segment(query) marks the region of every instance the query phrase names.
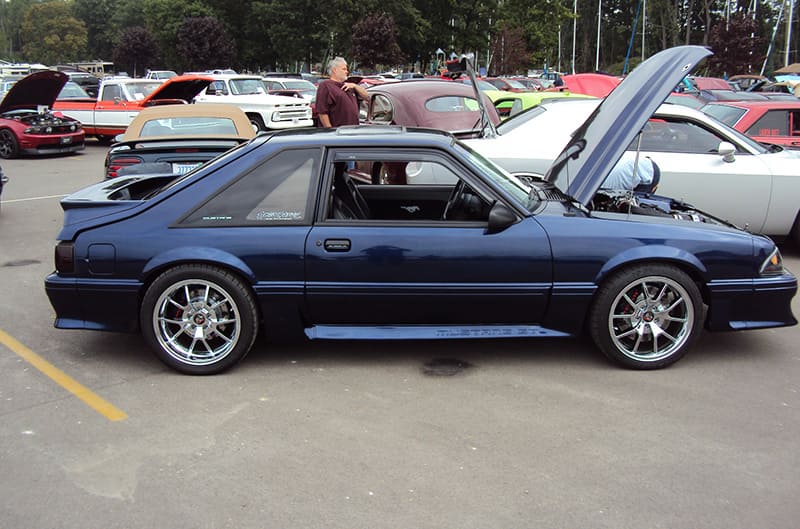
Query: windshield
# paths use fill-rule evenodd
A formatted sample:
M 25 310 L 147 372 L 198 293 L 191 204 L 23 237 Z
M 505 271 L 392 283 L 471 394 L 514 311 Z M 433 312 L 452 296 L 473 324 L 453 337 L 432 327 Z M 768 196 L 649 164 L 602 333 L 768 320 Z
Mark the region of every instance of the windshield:
M 144 99 L 157 89 L 162 86 L 161 82 L 155 81 L 148 81 L 146 82 L 124 82 L 122 85 L 129 96 L 128 100 L 140 100 Z
M 457 141 L 454 144 L 455 149 L 473 164 L 478 167 L 487 178 L 514 198 L 521 204 L 530 210 L 529 198 L 530 188 L 518 178 L 484 157 L 480 154 L 461 142 Z
M 233 95 L 266 94 L 268 91 L 265 85 L 261 79 L 252 78 L 250 79 L 232 79 L 230 82 L 230 90 Z
M 746 110 L 742 108 L 725 105 L 712 104 L 714 105 L 705 105 L 701 110 L 706 114 L 715 118 L 725 124 L 732 127 L 746 112 Z

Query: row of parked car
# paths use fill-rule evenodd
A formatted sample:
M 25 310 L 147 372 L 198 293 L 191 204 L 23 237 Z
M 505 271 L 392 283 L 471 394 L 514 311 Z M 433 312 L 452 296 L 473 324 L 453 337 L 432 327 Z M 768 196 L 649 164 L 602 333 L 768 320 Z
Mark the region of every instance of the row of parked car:
M 31 95 L 44 92 L 22 88 L 3 100 L 0 134 L 0 156 L 9 157 L 21 152 L 73 152 L 83 148 L 86 133 L 111 138 L 126 132 L 109 151 L 104 170 L 105 178 L 150 170 L 158 163 L 158 170 L 180 174 L 205 162 L 234 145 L 250 140 L 258 130 L 311 126 L 312 115 L 308 99 L 264 94 L 266 82 L 259 76 L 208 74 L 201 76 L 175 76 L 165 82 L 128 78 L 106 79 L 97 100 L 60 100 L 54 103 L 57 112 L 35 108 L 52 102 L 26 99 Z M 790 123 L 799 122 L 800 101 L 771 101 L 712 102 L 699 111 L 683 105 L 665 103 L 659 107 L 630 151 L 655 162 L 661 172 L 660 192 L 693 204 L 747 229 L 781 238 L 792 236 L 799 239 L 797 198 L 800 194 L 800 177 L 797 166 L 798 152 L 762 141 L 781 137 L 783 117 Z M 578 126 L 600 104 L 600 99 L 568 92 L 512 92 L 492 90 L 476 91 L 472 85 L 444 80 L 413 80 L 372 85 L 361 114 L 364 124 L 431 128 L 444 130 L 466 140 L 466 144 L 511 172 L 543 175 Z M 25 81 L 49 87 L 51 94 L 68 84 L 60 72 L 40 72 Z M 785 137 L 785 147 L 797 146 L 800 136 L 791 129 Z M 162 103 L 187 100 L 215 104 L 167 105 Z M 140 115 L 131 127 L 126 123 L 131 113 Z M 169 137 L 171 142 L 141 140 Z M 28 137 L 36 138 L 36 146 L 25 142 Z M 301 79 L 282 78 L 288 82 L 308 82 Z M 220 102 L 235 102 L 231 107 Z

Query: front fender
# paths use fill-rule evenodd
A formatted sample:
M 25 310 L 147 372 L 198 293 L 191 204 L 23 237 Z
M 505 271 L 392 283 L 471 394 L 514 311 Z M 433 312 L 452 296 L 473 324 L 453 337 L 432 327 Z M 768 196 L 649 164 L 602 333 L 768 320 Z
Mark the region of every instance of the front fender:
M 685 250 L 665 245 L 643 245 L 626 249 L 607 260 L 595 277 L 594 282 L 599 285 L 602 281 L 619 268 L 640 262 L 669 262 L 682 265 L 682 269 L 688 267 L 696 272 L 705 280 L 708 273 L 707 267 L 693 254 Z

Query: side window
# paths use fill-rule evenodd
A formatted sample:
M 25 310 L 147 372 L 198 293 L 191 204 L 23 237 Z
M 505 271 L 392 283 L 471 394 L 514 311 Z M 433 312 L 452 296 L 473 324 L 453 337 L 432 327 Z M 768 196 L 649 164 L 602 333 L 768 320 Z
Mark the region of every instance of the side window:
M 443 96 L 430 99 L 425 102 L 425 108 L 432 112 L 461 112 L 478 110 L 479 108 L 478 104 L 475 99 L 458 96 Z
M 784 110 L 776 110 L 774 111 L 769 111 L 757 121 L 748 129 L 747 134 L 754 136 L 789 136 L 789 112 Z
M 311 184 L 318 172 L 321 151 L 314 149 L 284 151 L 271 158 L 236 181 L 205 203 L 187 217 L 181 224 L 185 226 L 227 226 L 289 224 L 305 224 L 309 222 L 309 192 Z
M 347 161 L 337 161 L 329 167 L 330 194 L 325 214 L 327 219 L 357 221 L 452 221 L 487 222 L 492 201 L 475 190 L 462 178 L 462 174 L 443 160 L 425 156 L 387 159 L 361 159 L 347 155 Z
M 660 152 L 670 152 L 698 154 L 703 153 L 716 153 L 720 143 L 723 139 L 710 131 L 694 123 L 688 122 L 669 121 L 657 119 L 653 119 L 648 122 L 643 131 L 641 147 L 643 151 Z
M 376 122 L 380 122 L 391 123 L 393 119 L 392 106 L 390 100 L 383 95 L 377 94 L 372 97 L 371 106 L 371 113 L 370 120 Z
M 225 86 L 225 82 L 220 80 L 211 82 L 205 92 L 210 95 L 227 95 L 227 90 Z
M 109 85 L 103 87 L 103 91 L 102 98 L 103 101 L 112 101 L 116 99 L 122 97 L 121 89 L 119 85 Z
M 790 111 L 790 134 L 793 136 L 800 136 L 800 111 Z

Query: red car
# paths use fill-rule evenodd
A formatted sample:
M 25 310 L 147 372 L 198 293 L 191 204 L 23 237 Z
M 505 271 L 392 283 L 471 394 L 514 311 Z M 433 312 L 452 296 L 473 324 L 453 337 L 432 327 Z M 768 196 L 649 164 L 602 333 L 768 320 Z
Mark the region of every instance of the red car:
M 532 90 L 524 84 L 517 80 L 509 78 L 491 77 L 485 77 L 483 80 L 493 85 L 499 90 L 513 92 L 526 92 Z
M 760 142 L 780 145 L 787 148 L 800 149 L 800 101 L 785 100 L 765 100 L 763 101 L 722 101 L 712 102 L 700 109 L 705 113 Z
M 620 77 L 605 74 L 595 73 L 581 73 L 561 76 L 564 85 L 557 87 L 553 87 L 547 90 L 554 91 L 569 91 L 573 93 L 589 95 L 596 97 L 606 97 L 611 93 L 622 80 Z
M 85 134 L 79 121 L 50 110 L 58 94 L 69 79 L 67 75 L 61 72 L 48 70 L 31 74 L 16 82 L 8 91 L 0 104 L 0 158 L 12 158 L 20 154 L 42 154 L 69 153 L 84 149 Z

